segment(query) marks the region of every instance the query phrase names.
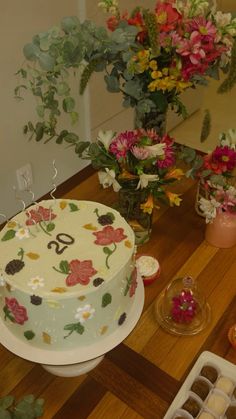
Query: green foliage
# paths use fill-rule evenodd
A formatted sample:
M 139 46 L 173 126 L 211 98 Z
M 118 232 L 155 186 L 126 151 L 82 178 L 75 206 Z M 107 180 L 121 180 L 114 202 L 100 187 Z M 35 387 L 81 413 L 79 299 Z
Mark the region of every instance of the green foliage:
M 72 146 L 79 157 L 83 156 L 88 146 L 81 143 L 77 133 L 64 130 L 58 133 L 58 123 L 62 114 L 66 114 L 70 123 L 74 125 L 78 122 L 79 114 L 76 101 L 71 92 L 71 83 L 73 78 L 78 84 L 78 91 L 82 96 L 93 74 L 97 72 L 104 72 L 104 79 L 107 90 L 112 93 L 121 93 L 123 97 L 122 103 L 125 108 L 132 107 L 137 111 L 140 121 L 145 119 L 155 109 L 161 112 L 166 112 L 169 107 L 184 118 L 187 116 L 187 111 L 181 100 L 180 91 L 173 89 L 169 91 L 160 89 L 154 92 L 148 89 L 150 82 L 150 74 L 146 71 L 137 71 L 135 64 L 137 53 L 145 49 L 150 49 L 152 58 L 158 58 L 158 66 L 160 70 L 169 66 L 172 52 L 169 48 L 161 49 L 155 13 L 139 7 L 133 10 L 132 17 L 139 9 L 143 17 L 147 33 L 146 45 L 142 45 L 137 36 L 140 30 L 138 26 L 128 24 L 124 19 L 120 19 L 118 5 L 115 14 L 120 20 L 114 31 L 109 31 L 88 20 L 80 23 L 77 17 L 66 17 L 62 19 L 60 26 L 49 29 L 34 36 L 31 42 L 26 44 L 22 50 L 27 61 L 24 67 L 16 72 L 19 82 L 14 91 L 16 99 L 21 100 L 23 94 L 27 89 L 37 98 L 36 113 L 39 119 L 35 124 L 30 121 L 24 126 L 23 131 L 30 139 L 47 142 L 54 139 L 57 144 L 68 143 Z M 218 92 L 223 93 L 231 89 L 236 81 L 236 42 L 232 51 L 232 59 L 227 77 L 220 87 Z M 215 61 L 204 75 L 197 74 L 192 77 L 191 81 L 193 85 L 202 84 L 206 85 L 210 76 L 219 80 L 219 61 Z M 208 0 L 192 0 L 188 17 L 206 15 L 210 13 Z
M 235 86 L 236 82 L 236 41 L 235 39 L 231 53 L 231 62 L 229 71 L 227 76 L 223 82 L 219 87 L 218 89 L 218 93 L 226 93 L 232 89 Z
M 205 113 L 202 126 L 200 138 L 201 143 L 205 141 L 208 137 L 210 133 L 211 127 L 211 115 L 209 109 L 205 110 Z
M 44 399 L 36 399 L 34 395 L 28 395 L 17 402 L 13 396 L 9 395 L 4 397 L 0 399 L 0 419 L 12 419 L 10 418 L 19 419 L 32 419 L 37 418 L 42 416 L 44 412 Z

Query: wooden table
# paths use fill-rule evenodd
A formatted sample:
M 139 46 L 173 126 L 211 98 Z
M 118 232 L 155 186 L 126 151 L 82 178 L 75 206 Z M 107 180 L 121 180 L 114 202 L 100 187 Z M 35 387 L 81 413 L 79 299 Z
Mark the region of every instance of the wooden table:
M 151 241 L 142 247 L 142 251 L 155 255 L 161 264 L 161 276 L 156 282 L 145 288 L 145 303 L 143 313 L 136 327 L 124 342 L 107 354 L 104 359 L 94 370 L 83 376 L 72 378 L 64 378 L 53 376 L 39 365 L 17 357 L 0 345 L 0 396 L 11 394 L 19 398 L 30 393 L 45 399 L 45 413 L 43 418 L 80 419 L 86 418 L 95 419 L 136 419 L 140 418 L 151 419 L 162 419 L 164 415 L 193 364 L 202 351 L 209 350 L 236 364 L 236 352 L 230 345 L 227 339 L 227 330 L 236 320 L 236 247 L 229 249 L 218 249 L 207 244 L 204 240 L 205 221 L 194 212 L 194 201 L 196 193 L 196 184 L 190 180 L 186 180 L 181 183 L 181 191 L 183 195 L 183 201 L 180 207 L 168 208 L 160 208 L 155 214 Z M 179 337 L 169 334 L 160 328 L 155 318 L 154 309 L 156 298 L 164 287 L 174 278 L 189 274 L 197 280 L 200 288 L 205 294 L 212 309 L 212 319 L 207 329 L 194 337 Z M 92 176 L 64 195 L 65 198 L 85 199 L 94 200 L 111 205 L 114 200 L 114 194 L 99 187 L 96 174 Z

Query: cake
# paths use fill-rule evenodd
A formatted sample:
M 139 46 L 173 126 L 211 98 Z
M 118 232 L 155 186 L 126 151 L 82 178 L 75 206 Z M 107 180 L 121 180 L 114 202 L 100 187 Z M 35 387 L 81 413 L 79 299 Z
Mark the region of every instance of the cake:
M 198 395 L 201 399 L 201 400 L 205 400 L 210 390 L 210 388 L 207 382 L 202 379 L 196 379 L 193 383 L 191 387 L 191 391 Z
M 126 322 L 133 305 L 137 282 L 137 272 L 135 267 L 134 246 L 134 233 L 121 215 L 116 211 L 104 205 L 90 201 L 84 201 L 51 199 L 33 205 L 10 220 L 0 233 L 0 307 L 1 319 L 9 330 L 20 339 L 34 346 L 45 349 L 62 350 L 93 344 L 114 332 Z
M 188 412 L 195 418 L 198 414 L 200 410 L 201 407 L 199 403 L 194 398 L 190 397 L 185 401 L 185 402 L 182 407 L 182 409 L 187 411 Z
M 214 384 L 218 376 L 218 371 L 213 366 L 209 365 L 204 365 L 201 370 L 200 373 L 200 375 L 206 378 L 212 383 Z

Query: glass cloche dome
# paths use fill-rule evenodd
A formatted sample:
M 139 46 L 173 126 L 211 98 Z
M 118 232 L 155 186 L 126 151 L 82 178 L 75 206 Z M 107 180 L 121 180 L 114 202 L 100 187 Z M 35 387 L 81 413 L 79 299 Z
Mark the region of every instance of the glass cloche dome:
M 192 277 L 188 276 L 173 280 L 159 296 L 156 301 L 155 310 L 157 319 L 160 325 L 169 332 L 178 335 L 193 335 L 198 333 L 206 327 L 210 319 L 210 307 L 206 301 L 205 296 L 201 294 L 196 283 Z

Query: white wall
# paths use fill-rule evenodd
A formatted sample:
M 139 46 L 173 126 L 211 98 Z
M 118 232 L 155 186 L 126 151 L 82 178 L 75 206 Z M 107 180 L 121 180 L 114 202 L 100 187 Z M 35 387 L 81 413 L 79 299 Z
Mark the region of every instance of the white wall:
M 77 172 L 83 167 L 88 164 L 87 161 L 80 161 L 73 151 L 52 143 L 46 145 L 33 141 L 29 142 L 22 132 L 22 128 L 25 122 L 35 117 L 34 107 L 35 103 L 31 96 L 26 98 L 24 102 L 18 103 L 14 98 L 14 89 L 17 83 L 15 73 L 22 64 L 23 60 L 22 48 L 36 33 L 44 31 L 54 25 L 58 25 L 63 16 L 78 15 L 78 0 L 68 0 L 64 1 L 54 0 L 7 0 L 0 0 L 0 43 L 1 59 L 0 82 L 1 89 L 0 104 L 0 211 L 10 216 L 21 210 L 21 205 L 15 199 L 15 195 L 13 191 L 13 185 L 17 185 L 15 171 L 30 161 L 32 166 L 34 183 L 32 188 L 35 193 L 35 199 L 51 190 L 53 173 L 52 162 L 55 158 L 58 171 L 57 184 L 61 183 Z M 82 139 L 89 137 L 89 127 L 88 112 L 85 112 L 85 96 L 80 104 L 80 121 L 77 129 Z M 27 195 L 22 195 L 24 199 L 28 201 Z M 4 220 L 0 218 L 0 224 Z

